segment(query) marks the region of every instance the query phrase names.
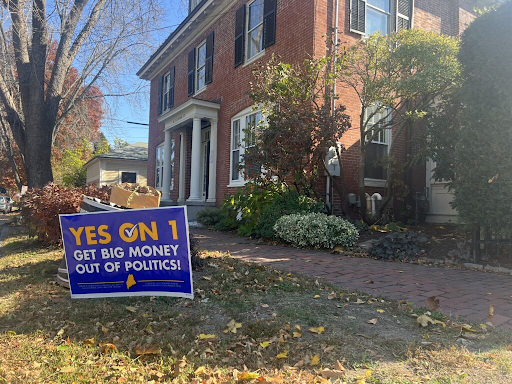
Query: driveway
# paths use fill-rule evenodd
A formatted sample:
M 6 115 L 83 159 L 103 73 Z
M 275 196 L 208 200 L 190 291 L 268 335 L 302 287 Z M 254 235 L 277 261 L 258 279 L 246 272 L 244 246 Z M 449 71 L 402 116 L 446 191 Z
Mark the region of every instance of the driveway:
M 503 274 L 393 262 L 331 254 L 325 251 L 305 250 L 264 244 L 229 233 L 193 228 L 190 232 L 199 240 L 200 248 L 230 253 L 232 257 L 246 261 L 271 265 L 277 269 L 288 271 L 325 279 L 334 284 L 346 289 L 351 289 L 386 298 L 413 302 L 418 306 L 424 306 L 427 298 L 434 296 L 440 300 L 440 312 L 452 316 L 461 316 L 473 322 L 484 322 L 491 321 L 493 325 L 502 328 L 512 329 L 512 276 Z M 494 317 L 488 318 L 489 306 L 494 307 Z

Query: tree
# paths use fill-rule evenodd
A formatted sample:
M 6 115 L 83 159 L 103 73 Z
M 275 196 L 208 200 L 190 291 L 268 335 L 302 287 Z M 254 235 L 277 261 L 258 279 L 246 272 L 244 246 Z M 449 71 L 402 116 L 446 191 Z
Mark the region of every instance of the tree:
M 406 129 L 412 130 L 426 116 L 427 112 L 437 98 L 450 90 L 456 83 L 461 69 L 457 59 L 458 45 L 455 39 L 419 30 L 403 30 L 388 36 L 383 36 L 377 33 L 355 44 L 347 49 L 345 60 L 340 61 L 339 80 L 346 87 L 353 89 L 358 96 L 361 106 L 359 117 L 360 147 L 359 166 L 359 196 L 361 203 L 361 214 L 364 220 L 369 220 L 366 214 L 365 175 L 367 151 L 372 142 L 386 135 L 393 135 L 387 154 L 379 164 L 386 170 L 386 194 L 377 213 L 379 218 L 393 197 L 393 188 L 399 174 L 395 149 L 399 139 Z
M 10 29 L 0 26 L 0 86 L 1 116 L 9 127 L 20 153 L 27 177 L 29 187 L 42 186 L 53 179 L 51 162 L 52 146 L 58 138 L 59 131 L 81 100 L 98 98 L 93 88 L 100 85 L 102 89 L 111 90 L 113 94 L 119 94 L 119 83 L 113 75 L 121 70 L 131 70 L 130 65 L 137 65 L 137 58 L 145 55 L 133 55 L 134 51 L 147 48 L 148 36 L 158 19 L 154 1 L 88 0 L 54 0 L 48 8 L 46 0 L 1 0 L 2 13 L 9 16 L 4 24 Z M 73 66 L 80 70 L 72 84 L 66 83 Z M 53 60 L 48 60 L 55 37 L 59 37 Z
M 116 149 L 120 149 L 129 145 L 129 143 L 125 140 L 121 138 L 117 137 L 114 138 L 113 148 Z
M 460 220 L 470 225 L 479 225 L 494 230 L 504 230 L 509 233 L 512 225 L 512 171 L 510 167 L 512 163 L 512 153 L 509 148 L 512 141 L 512 38 L 512 2 L 508 1 L 495 10 L 487 12 L 471 23 L 462 36 L 459 57 L 463 69 L 462 74 L 463 80 L 461 86 L 440 105 L 430 127 L 432 157 L 437 165 L 434 174 L 436 178 L 450 181 L 450 187 L 454 193 L 454 206 L 457 210 Z
M 263 184 L 272 182 L 276 178 L 281 182 L 291 182 L 300 193 L 306 195 L 316 194 L 315 182 L 319 175 L 328 170 L 325 161 L 326 155 L 331 147 L 336 148 L 340 160 L 342 148 L 337 145 L 342 135 L 350 126 L 350 118 L 345 112 L 345 106 L 340 106 L 332 110 L 333 57 L 326 57 L 321 59 L 309 59 L 300 65 L 292 65 L 280 62 L 275 58 L 264 64 L 260 64 L 254 71 L 255 80 L 251 83 L 252 97 L 256 104 L 261 106 L 265 122 L 257 127 L 257 133 L 246 132 L 246 152 L 242 164 L 249 178 L 258 177 Z M 335 187 L 342 202 L 344 197 L 343 180 L 339 186 L 336 182 Z M 250 172 L 255 169 L 259 170 L 254 176 Z M 248 127 L 251 132 L 256 127 Z M 262 167 L 265 172 L 258 172 Z

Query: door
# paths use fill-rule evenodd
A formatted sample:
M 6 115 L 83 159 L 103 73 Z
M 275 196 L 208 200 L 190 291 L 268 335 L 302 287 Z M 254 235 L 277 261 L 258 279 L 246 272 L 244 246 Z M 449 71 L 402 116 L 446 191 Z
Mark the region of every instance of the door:
M 429 210 L 427 213 L 427 222 L 439 223 L 456 222 L 457 218 L 457 213 L 455 209 L 453 209 L 450 203 L 453 201 L 453 193 L 448 188 L 448 183 L 443 181 L 437 181 L 431 178 L 432 173 L 436 166 L 435 162 L 429 159 L 426 165 L 427 182 L 429 206 Z
M 209 170 L 210 158 L 210 139 L 211 129 L 207 128 L 202 130 L 201 152 L 202 166 L 202 193 L 203 201 L 207 201 L 208 197 L 209 180 L 209 176 L 210 168 Z

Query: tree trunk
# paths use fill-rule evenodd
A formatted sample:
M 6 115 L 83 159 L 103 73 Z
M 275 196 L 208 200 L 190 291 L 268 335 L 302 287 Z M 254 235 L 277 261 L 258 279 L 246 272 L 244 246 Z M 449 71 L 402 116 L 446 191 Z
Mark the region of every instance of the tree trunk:
M 24 157 L 24 162 L 27 179 L 28 187 L 33 188 L 41 187 L 45 185 L 49 182 L 53 181 L 53 177 L 51 160 L 52 144 L 52 130 L 56 120 L 46 118 L 43 113 L 38 116 L 34 116 L 26 121 L 25 127 L 26 137 Z

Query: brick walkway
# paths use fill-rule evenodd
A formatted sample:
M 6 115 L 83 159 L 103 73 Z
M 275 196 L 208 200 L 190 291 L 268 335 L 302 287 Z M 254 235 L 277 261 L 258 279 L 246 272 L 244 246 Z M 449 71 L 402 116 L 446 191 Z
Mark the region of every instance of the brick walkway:
M 305 250 L 261 244 L 256 241 L 224 233 L 195 228 L 190 231 L 199 239 L 200 247 L 207 250 L 229 251 L 233 257 L 243 260 L 271 265 L 277 269 L 304 274 L 325 279 L 343 288 L 356 290 L 390 299 L 411 301 L 420 306 L 425 306 L 425 300 L 432 295 L 440 299 L 440 311 L 450 316 L 462 316 L 473 322 L 486 322 L 490 305 L 494 306 L 494 316 L 490 321 L 501 328 L 512 329 L 512 276 L 475 271 L 426 266 L 405 263 L 389 262 L 331 254 L 323 251 Z M 372 279 L 372 284 L 364 283 Z

